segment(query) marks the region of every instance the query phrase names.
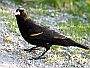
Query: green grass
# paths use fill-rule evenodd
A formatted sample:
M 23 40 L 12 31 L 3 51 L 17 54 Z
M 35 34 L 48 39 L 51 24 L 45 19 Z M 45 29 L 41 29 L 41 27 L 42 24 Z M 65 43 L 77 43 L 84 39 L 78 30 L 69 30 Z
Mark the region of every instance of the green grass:
M 11 0 L 9 1 L 13 2 L 18 5 L 21 4 L 22 0 Z
M 90 23 L 87 23 L 77 22 L 72 21 L 67 23 L 62 23 L 58 26 L 60 26 L 60 30 L 61 28 L 65 34 L 70 36 L 75 40 L 80 42 L 83 38 L 87 38 L 90 37 Z
M 2 17 L 6 25 L 6 26 L 10 27 L 8 29 L 13 32 L 17 32 L 18 30 L 18 28 L 15 17 L 12 13 L 11 15 L 11 12 L 3 7 L 3 11 L 1 8 L 0 11 L 0 17 Z

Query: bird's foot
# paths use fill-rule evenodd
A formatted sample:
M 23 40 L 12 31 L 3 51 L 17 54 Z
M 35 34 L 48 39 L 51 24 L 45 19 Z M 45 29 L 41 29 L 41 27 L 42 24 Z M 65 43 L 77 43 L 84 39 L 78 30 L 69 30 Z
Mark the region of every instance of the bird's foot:
M 33 50 L 29 49 L 24 49 L 24 51 L 31 52 Z
M 24 51 L 31 52 L 33 50 L 31 49 L 24 49 Z M 37 49 L 32 49 L 35 50 L 39 50 Z
M 47 57 L 33 57 L 30 59 L 28 60 L 36 60 L 41 59 L 45 59 Z

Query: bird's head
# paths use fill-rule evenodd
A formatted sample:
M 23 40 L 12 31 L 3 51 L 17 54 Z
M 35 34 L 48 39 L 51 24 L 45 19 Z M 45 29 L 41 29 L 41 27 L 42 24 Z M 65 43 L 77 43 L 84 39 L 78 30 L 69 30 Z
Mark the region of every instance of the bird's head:
M 25 13 L 25 9 L 23 8 L 18 8 L 15 13 L 16 18 L 21 18 L 26 19 L 27 18 L 27 14 Z

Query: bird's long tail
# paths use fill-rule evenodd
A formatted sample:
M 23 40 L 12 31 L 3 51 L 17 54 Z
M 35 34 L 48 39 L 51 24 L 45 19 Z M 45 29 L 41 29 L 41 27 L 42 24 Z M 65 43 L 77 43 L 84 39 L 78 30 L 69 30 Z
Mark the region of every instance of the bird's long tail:
M 69 38 L 61 39 L 57 38 L 59 39 L 55 39 L 53 40 L 55 45 L 68 46 L 75 46 L 85 49 L 90 49 L 88 46 L 82 45 L 78 43 L 77 43 Z

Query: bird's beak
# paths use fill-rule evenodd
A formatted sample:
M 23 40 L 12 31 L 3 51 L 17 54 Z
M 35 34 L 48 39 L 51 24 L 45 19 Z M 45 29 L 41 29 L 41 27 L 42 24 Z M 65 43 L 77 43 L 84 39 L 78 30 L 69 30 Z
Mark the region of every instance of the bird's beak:
M 18 10 L 16 13 L 15 11 L 15 15 L 20 15 L 20 12 Z

